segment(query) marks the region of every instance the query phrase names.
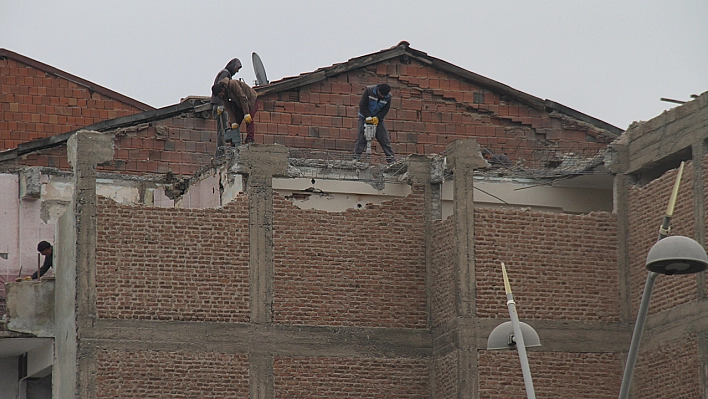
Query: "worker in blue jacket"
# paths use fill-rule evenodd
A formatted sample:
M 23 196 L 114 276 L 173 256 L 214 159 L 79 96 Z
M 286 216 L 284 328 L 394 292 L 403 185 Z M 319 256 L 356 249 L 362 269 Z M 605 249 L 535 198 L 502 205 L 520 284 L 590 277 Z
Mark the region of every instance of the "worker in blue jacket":
M 384 120 L 390 108 L 391 102 L 390 86 L 386 84 L 379 84 L 366 87 L 359 102 L 358 119 L 358 136 L 355 144 L 354 153 L 354 158 L 358 160 L 361 154 L 366 147 L 366 139 L 364 135 L 364 123 L 370 123 L 376 125 L 376 138 L 386 156 L 387 161 L 390 163 L 394 161 L 394 153 L 391 145 L 388 131 L 384 124 Z

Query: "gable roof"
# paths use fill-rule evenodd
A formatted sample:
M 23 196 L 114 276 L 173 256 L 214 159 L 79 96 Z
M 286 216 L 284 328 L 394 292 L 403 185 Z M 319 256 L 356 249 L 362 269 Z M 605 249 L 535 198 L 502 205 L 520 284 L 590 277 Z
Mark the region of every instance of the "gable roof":
M 431 56 L 424 52 L 411 48 L 408 42 L 404 41 L 388 49 L 354 58 L 344 62 L 293 77 L 289 77 L 255 88 L 259 95 L 281 92 L 312 84 L 340 74 L 365 67 L 398 57 L 408 57 L 431 67 L 454 75 L 473 84 L 510 97 L 519 102 L 536 109 L 549 112 L 554 111 L 564 114 L 619 136 L 624 130 L 608 123 L 548 99 L 544 100 L 508 86 L 445 61 Z
M 0 48 L 0 59 L 11 59 L 62 79 L 70 81 L 80 86 L 86 87 L 90 91 L 95 92 L 119 102 L 136 108 L 142 111 L 150 111 L 156 108 L 131 98 L 99 85 L 46 64 L 3 48 Z

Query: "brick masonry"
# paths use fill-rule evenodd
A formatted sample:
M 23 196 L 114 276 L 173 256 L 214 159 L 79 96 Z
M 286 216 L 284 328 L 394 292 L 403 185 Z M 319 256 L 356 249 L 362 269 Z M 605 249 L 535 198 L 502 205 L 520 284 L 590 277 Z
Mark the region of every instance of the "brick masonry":
M 274 199 L 273 234 L 275 276 L 274 281 L 273 323 L 301 325 L 349 326 L 403 328 L 426 328 L 427 318 L 425 286 L 423 203 L 422 189 L 414 187 L 410 196 L 378 205 L 368 204 L 364 209 L 333 213 L 324 211 L 299 209 L 279 195 Z
M 485 318 L 508 318 L 508 313 L 500 263 L 505 263 L 520 318 L 614 322 L 619 321 L 619 307 L 617 257 L 617 236 L 615 216 L 604 212 L 594 212 L 588 215 L 555 214 L 532 211 L 494 208 L 477 208 L 475 214 L 475 241 L 477 296 L 477 316 Z
M 429 398 L 428 376 L 429 370 L 428 359 L 346 359 L 323 357 L 275 357 L 274 362 L 274 382 L 276 398 L 401 398 L 419 399 Z
M 142 110 L 94 91 L 73 81 L 54 75 L 11 58 L 3 57 L 0 62 L 0 151 L 15 148 L 20 144 L 34 140 L 53 136 L 106 120 L 142 112 Z
M 262 108 L 257 117 L 257 142 L 268 144 L 281 144 L 291 147 L 352 151 L 356 135 L 358 103 L 364 88 L 369 85 L 387 82 L 392 88 L 392 106 L 386 120 L 394 150 L 397 154 L 430 154 L 443 152 L 448 144 L 456 139 L 475 138 L 479 144 L 496 152 L 512 152 L 527 161 L 547 157 L 549 149 L 576 153 L 595 152 L 609 143 L 606 132 L 570 118 L 538 110 L 483 88 L 475 86 L 456 76 L 425 65 L 417 61 L 404 62 L 398 59 L 392 59 L 375 65 L 330 77 L 325 80 L 288 91 L 261 96 Z M 483 102 L 475 102 L 474 93 L 483 93 Z M 381 152 L 375 142 L 373 148 Z
M 509 97 L 472 84 L 459 77 L 413 61 L 390 60 L 334 76 L 287 91 L 265 94 L 259 97 L 261 108 L 255 118 L 257 143 L 280 144 L 294 148 L 324 149 L 348 153 L 352 151 L 356 135 L 358 102 L 364 88 L 368 85 L 386 82 L 392 86 L 392 108 L 385 120 L 397 155 L 442 153 L 448 144 L 457 139 L 474 138 L 484 147 L 498 153 L 508 153 L 513 161 L 536 168 L 552 161 L 559 153 L 572 152 L 577 155 L 593 156 L 613 138 L 606 131 L 556 112 L 549 113 L 521 103 Z M 178 175 L 191 175 L 202 166 L 207 165 L 215 154 L 216 128 L 214 120 L 189 113 L 116 131 L 116 160 L 110 165 L 102 166 L 102 170 L 134 174 L 171 172 Z M 34 123 L 8 126 L 15 138 L 7 142 L 5 148 L 15 148 L 22 142 L 58 134 L 103 120 L 103 116 L 118 117 L 138 112 L 130 109 L 120 110 L 121 103 L 113 100 L 97 100 L 101 95 L 95 92 L 90 99 L 77 100 L 75 106 L 65 106 L 66 112 L 93 115 L 93 107 L 103 109 L 96 116 L 81 118 L 77 116 L 56 132 L 39 134 Z M 23 156 L 19 164 L 67 168 L 63 151 L 45 150 Z M 90 96 L 86 88 L 79 86 L 57 96 L 60 102 L 73 101 L 71 96 Z M 23 119 L 27 115 L 14 107 L 3 114 L 5 119 Z M 15 80 L 15 85 L 7 84 L 6 91 L 33 90 Z M 44 102 L 42 95 L 29 96 L 21 101 Z M 42 118 L 49 110 L 43 108 L 29 118 Z M 77 85 L 58 78 L 45 78 L 63 85 Z M 44 72 L 27 67 L 31 72 L 20 72 L 37 75 Z M 374 153 L 381 153 L 378 143 L 373 142 Z M 10 63 L 16 62 L 9 59 L 1 62 Z
M 195 398 L 244 398 L 249 397 L 248 355 L 207 352 L 192 352 L 188 351 L 172 352 L 145 350 L 99 350 L 96 357 L 96 380 L 98 387 L 95 398 L 125 398 L 129 397 L 190 399 Z
M 616 398 L 619 392 L 621 375 L 620 358 L 617 354 L 609 353 L 528 352 L 535 393 L 540 398 L 584 398 L 589 399 Z M 522 373 L 518 353 L 514 351 L 489 351 L 483 350 L 478 352 L 480 381 L 479 398 L 526 398 Z M 642 398 L 655 397 L 679 397 L 677 396 L 666 396 L 638 395 Z
M 249 317 L 248 218 L 246 196 L 241 196 L 221 210 L 209 209 L 195 209 L 155 208 L 140 206 L 122 206 L 106 198 L 101 198 L 99 203 L 97 269 L 96 285 L 98 317 L 116 319 L 220 322 L 247 322 Z
M 688 334 L 665 342 L 647 351 L 643 351 L 637 361 L 635 373 L 635 385 L 638 389 L 634 394 L 639 398 L 701 398 L 701 383 L 700 379 L 701 367 L 697 334 Z
M 644 267 L 647 253 L 656 242 L 669 199 L 677 174 L 677 168 L 643 186 L 632 186 L 629 190 L 629 244 L 631 268 L 632 304 L 632 312 L 636 316 L 648 273 Z M 648 314 L 654 314 L 697 299 L 696 295 L 698 275 L 675 275 L 657 277 Z M 671 235 L 682 235 L 694 238 L 693 194 L 692 187 L 692 166 L 690 162 L 685 165 L 675 209 L 671 224 Z
M 151 123 L 137 126 L 127 129 L 119 129 L 113 132 L 116 136 L 114 143 L 115 150 L 114 159 L 109 163 L 98 167 L 98 171 L 128 174 L 162 174 L 170 172 L 176 175 L 191 175 L 211 162 L 216 150 L 214 121 L 186 115 L 174 117 Z M 44 166 L 70 170 L 67 160 L 65 145 L 26 154 L 17 160 L 17 164 L 32 166 Z

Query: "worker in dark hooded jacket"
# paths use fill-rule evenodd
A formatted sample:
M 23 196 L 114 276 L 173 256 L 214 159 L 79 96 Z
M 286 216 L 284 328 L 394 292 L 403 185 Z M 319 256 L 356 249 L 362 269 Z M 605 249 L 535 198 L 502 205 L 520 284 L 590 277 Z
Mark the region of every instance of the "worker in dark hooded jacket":
M 387 161 L 390 163 L 394 161 L 394 153 L 390 141 L 390 137 L 384 123 L 384 119 L 389 111 L 391 103 L 390 85 L 384 84 L 379 84 L 366 87 L 362 95 L 359 103 L 358 118 L 358 137 L 355 143 L 354 154 L 354 158 L 358 160 L 361 154 L 366 147 L 367 143 L 364 134 L 364 123 L 370 123 L 376 125 L 376 132 L 375 136 L 386 156 Z
M 212 94 L 210 101 L 212 108 L 213 117 L 217 120 L 217 149 L 224 146 L 224 132 L 228 126 L 227 116 L 224 112 L 224 105 L 222 100 L 219 97 Z M 225 78 L 231 79 L 243 66 L 238 58 L 234 58 L 228 62 L 224 69 L 219 71 L 214 81 L 215 84 Z
M 247 135 L 245 141 L 246 144 L 254 142 L 255 134 L 255 128 L 253 119 L 258 111 L 259 105 L 256 91 L 243 81 L 224 78 L 215 84 L 212 88 L 212 95 L 216 96 L 222 100 L 226 111 L 232 123 L 231 129 L 236 130 L 242 122 L 246 124 Z
M 231 78 L 242 68 L 242 64 L 238 58 L 234 58 L 228 62 L 225 68 L 219 71 L 214 81 L 214 85 L 225 78 Z M 211 104 L 217 106 L 223 105 L 222 101 L 219 97 L 212 94 L 210 101 Z

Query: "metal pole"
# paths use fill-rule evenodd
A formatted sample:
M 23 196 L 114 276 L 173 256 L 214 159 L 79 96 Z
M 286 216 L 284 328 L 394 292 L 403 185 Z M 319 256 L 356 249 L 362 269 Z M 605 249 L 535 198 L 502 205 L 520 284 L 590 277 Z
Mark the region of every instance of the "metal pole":
M 514 301 L 504 264 L 502 261 L 502 269 L 507 299 L 507 304 L 509 311 L 516 344 L 519 355 L 522 371 L 525 387 L 528 399 L 536 399 L 529 364 L 524 341 Z
M 651 297 L 656 278 L 658 274 L 650 271 L 648 275 L 638 313 L 623 376 L 619 397 L 619 399 L 628 399 L 634 368 L 642 336 Z M 674 211 L 685 162 L 681 162 L 673 188 L 670 197 L 666 212 L 662 221 L 659 231 L 657 242 L 667 237 L 670 233 L 670 224 Z
M 627 399 L 629 394 L 634 369 L 642 336 L 651 297 L 656 278 L 658 274 L 654 272 L 649 272 L 637 317 L 631 343 L 623 376 L 619 399 Z

